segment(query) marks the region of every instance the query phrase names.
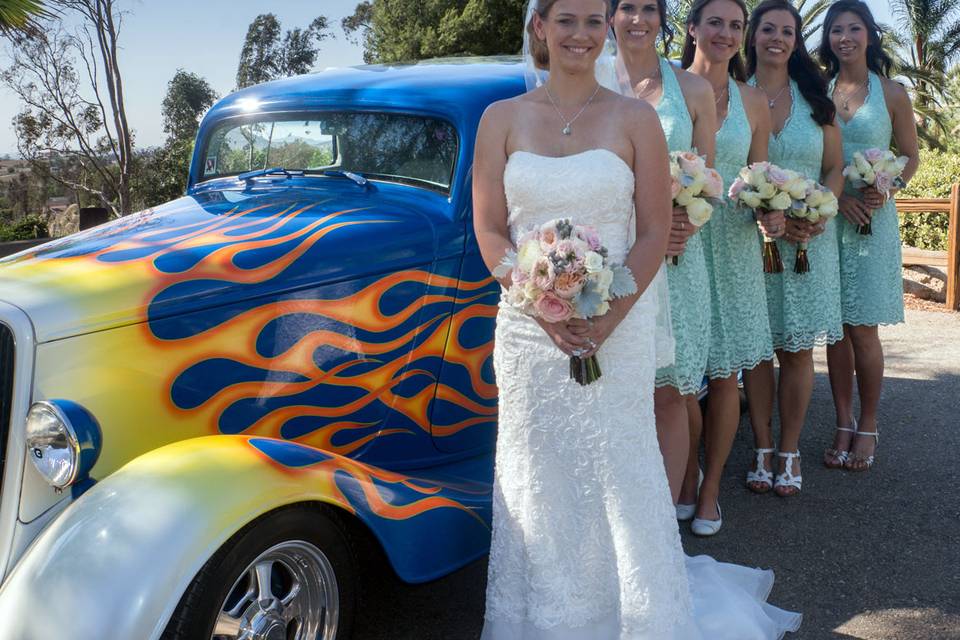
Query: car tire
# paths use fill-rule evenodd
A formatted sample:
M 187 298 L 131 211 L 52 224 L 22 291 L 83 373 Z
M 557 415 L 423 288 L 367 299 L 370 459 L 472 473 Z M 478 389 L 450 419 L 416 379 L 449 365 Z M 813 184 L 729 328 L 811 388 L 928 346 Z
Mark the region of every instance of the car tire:
M 284 508 L 269 513 L 249 524 L 232 536 L 203 566 L 184 593 L 162 636 L 161 640 L 226 640 L 238 637 L 240 625 L 257 630 L 253 638 L 291 637 L 300 640 L 342 640 L 350 637 L 359 596 L 358 564 L 347 526 L 334 510 L 317 504 Z M 300 617 L 289 619 L 291 608 L 283 605 L 284 597 L 293 598 L 301 612 Z

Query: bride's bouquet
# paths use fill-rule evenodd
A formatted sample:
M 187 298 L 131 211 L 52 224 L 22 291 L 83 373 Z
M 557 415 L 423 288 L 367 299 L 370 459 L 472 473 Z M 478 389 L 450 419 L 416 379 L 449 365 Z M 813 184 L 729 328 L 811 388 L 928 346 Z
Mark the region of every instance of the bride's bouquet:
M 698 227 L 703 226 L 712 216 L 714 204 L 718 204 L 723 195 L 723 182 L 721 176 L 715 169 L 707 167 L 705 158 L 692 151 L 676 151 L 670 153 L 671 191 L 673 200 L 673 206 L 685 209 L 691 223 Z M 679 256 L 672 256 L 672 265 L 679 265 Z
M 552 220 L 539 227 L 530 229 L 520 238 L 516 251 L 510 250 L 492 274 L 501 279 L 510 274 L 511 284 L 505 293 L 506 303 L 525 314 L 552 323 L 563 322 L 574 317 L 585 319 L 604 315 L 610 309 L 609 300 L 635 294 L 637 289 L 632 273 L 627 266 L 612 264 L 596 230 L 590 226 L 574 225 L 569 218 Z M 582 385 L 590 384 L 602 375 L 595 355 L 588 358 L 572 356 L 570 360 L 570 377 Z
M 889 149 L 870 148 L 860 152 L 854 152 L 850 164 L 845 167 L 843 172 L 854 188 L 861 189 L 871 186 L 888 198 L 892 188 L 904 188 L 905 184 L 901 176 L 909 158 L 905 156 L 898 157 Z M 858 227 L 858 232 L 862 235 L 872 235 L 872 223 L 869 222 Z
M 742 168 L 727 194 L 735 203 L 761 213 L 776 210 L 784 211 L 791 206 L 792 201 L 806 198 L 806 179 L 794 171 L 783 169 L 769 162 L 757 162 Z M 779 273 L 783 271 L 783 264 L 775 240 L 763 233 L 763 261 L 765 273 Z
M 806 196 L 802 199 L 793 199 L 790 208 L 785 211 L 785 216 L 817 224 L 822 219 L 827 220 L 836 216 L 838 212 L 838 202 L 836 196 L 827 188 L 813 180 L 806 178 Z M 794 272 L 800 274 L 809 272 L 810 267 L 806 242 L 802 242 L 797 245 L 797 249 Z

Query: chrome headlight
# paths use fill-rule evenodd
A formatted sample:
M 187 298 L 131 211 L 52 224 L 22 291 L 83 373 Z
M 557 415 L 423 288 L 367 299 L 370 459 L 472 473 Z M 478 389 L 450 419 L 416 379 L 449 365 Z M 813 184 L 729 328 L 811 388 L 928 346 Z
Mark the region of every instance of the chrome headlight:
M 66 400 L 38 401 L 29 410 L 26 422 L 26 443 L 30 459 L 45 480 L 58 489 L 62 489 L 86 478 L 99 456 L 101 437 L 99 426 L 91 414 L 80 405 Z

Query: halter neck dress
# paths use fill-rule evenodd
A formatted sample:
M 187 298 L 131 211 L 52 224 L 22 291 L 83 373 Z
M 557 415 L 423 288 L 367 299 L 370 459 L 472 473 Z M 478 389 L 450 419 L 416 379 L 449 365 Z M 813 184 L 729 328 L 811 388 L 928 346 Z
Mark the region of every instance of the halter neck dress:
M 710 286 L 711 304 L 711 329 L 706 373 L 711 378 L 725 378 L 742 369 L 751 369 L 761 362 L 774 358 L 767 309 L 761 248 L 752 211 L 736 207 L 728 198 L 723 204 L 715 207 L 711 220 L 701 231 Z M 730 77 L 728 84 L 729 107 L 727 116 L 716 136 L 716 166 L 727 188 L 748 161 L 752 132 L 737 82 Z
M 884 324 L 896 324 L 905 321 L 902 293 L 902 260 L 898 215 L 892 198 L 882 207 L 874 211 L 872 218 L 872 235 L 859 235 L 856 226 L 848 222 L 842 215 L 837 217 L 842 314 L 843 324 L 874 326 Z M 870 71 L 867 98 L 847 123 L 838 117 L 843 138 L 844 160 L 848 165 L 854 152 L 872 148 L 889 149 L 893 140 L 892 120 L 888 111 L 880 78 Z M 847 193 L 859 196 L 859 192 L 848 183 L 845 188 Z
M 794 273 L 797 245 L 782 239 L 776 241 L 782 258 L 784 269 L 782 273 L 764 274 L 769 318 L 774 349 L 796 352 L 839 341 L 843 336 L 840 308 L 840 279 L 837 246 L 836 219 L 827 221 L 824 232 L 808 242 L 809 272 L 801 274 Z M 799 90 L 795 82 L 790 80 L 791 111 L 780 132 L 771 136 L 769 146 L 769 161 L 783 168 L 796 171 L 806 177 L 820 182 L 824 144 L 823 128 L 811 118 L 812 109 Z M 755 85 L 755 79 L 751 78 L 750 83 Z
M 684 395 L 696 394 L 699 389 L 705 372 L 710 333 L 710 317 L 707 311 L 710 304 L 709 284 L 703 248 L 702 231 L 689 238 L 678 265 L 668 265 L 667 270 L 671 318 L 675 343 L 675 360 L 674 365 L 658 369 L 656 375 L 656 387 L 673 386 Z M 656 108 L 670 152 L 691 150 L 693 146 L 693 123 L 675 71 L 670 63 L 661 57 L 662 95 Z

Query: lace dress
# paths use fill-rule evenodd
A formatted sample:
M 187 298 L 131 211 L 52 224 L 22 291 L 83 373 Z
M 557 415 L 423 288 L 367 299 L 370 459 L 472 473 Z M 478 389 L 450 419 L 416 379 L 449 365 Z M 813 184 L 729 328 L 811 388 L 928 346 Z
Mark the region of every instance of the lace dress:
M 675 341 L 675 365 L 657 369 L 656 387 L 673 386 L 685 395 L 698 393 L 706 367 L 710 330 L 710 316 L 706 312 L 710 304 L 709 287 L 701 233 L 697 233 L 689 238 L 686 248 L 677 265 L 670 264 L 667 268 L 671 319 Z M 663 85 L 662 96 L 656 108 L 666 138 L 669 151 L 687 151 L 693 147 L 693 123 L 678 80 L 671 64 L 661 58 L 660 62 Z
M 762 361 L 772 359 L 773 353 L 766 303 L 761 244 L 757 237 L 757 227 L 750 210 L 735 207 L 729 200 L 716 207 L 710 221 L 701 231 L 711 292 L 711 333 L 706 374 L 711 378 L 725 378 L 742 369 L 751 369 Z M 729 106 L 727 115 L 718 132 L 716 142 L 716 167 L 728 188 L 748 159 L 752 133 L 737 83 L 731 78 L 728 85 Z
M 773 573 L 718 563 L 704 556 L 685 560 L 656 434 L 653 412 L 655 297 L 642 296 L 598 352 L 604 376 L 584 388 L 569 379 L 568 360 L 534 320 L 502 305 L 498 315 L 493 359 L 499 388 L 499 421 L 493 499 L 493 523 L 483 640 L 772 640 L 799 625 L 799 617 L 765 604 Z M 634 172 L 609 150 L 598 149 L 556 159 L 520 151 L 511 155 L 503 175 L 513 241 L 528 228 L 562 216 L 597 228 L 614 261 L 623 261 L 632 239 Z
M 905 321 L 902 293 L 902 262 L 898 215 L 894 201 L 890 200 L 872 215 L 872 235 L 859 235 L 856 228 L 841 215 L 837 217 L 840 264 L 842 317 L 844 324 L 863 325 L 897 324 Z M 847 123 L 838 116 L 843 139 L 844 159 L 848 164 L 854 152 L 872 148 L 889 149 L 892 142 L 892 124 L 879 77 L 871 72 L 869 76 L 868 93 L 864 103 Z M 847 193 L 859 194 L 847 183 Z
M 785 270 L 777 274 L 765 274 L 767 306 L 774 348 L 794 352 L 811 349 L 816 346 L 834 343 L 844 338 L 840 312 L 839 260 L 836 237 L 836 219 L 826 222 L 825 232 L 808 242 L 809 272 L 801 274 L 794 273 L 797 245 L 782 239 L 776 240 Z M 790 81 L 792 102 L 791 111 L 779 134 L 772 135 L 769 144 L 769 161 L 781 167 L 797 171 L 808 178 L 820 181 L 823 153 L 823 130 L 810 116 L 812 109 L 800 92 L 795 82 Z

